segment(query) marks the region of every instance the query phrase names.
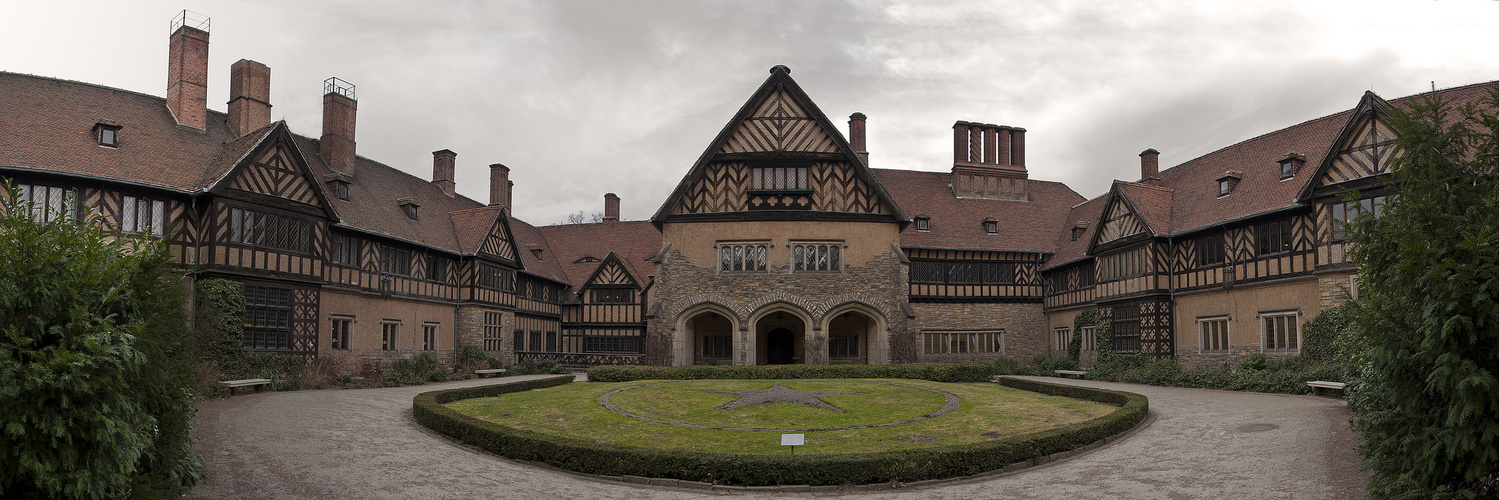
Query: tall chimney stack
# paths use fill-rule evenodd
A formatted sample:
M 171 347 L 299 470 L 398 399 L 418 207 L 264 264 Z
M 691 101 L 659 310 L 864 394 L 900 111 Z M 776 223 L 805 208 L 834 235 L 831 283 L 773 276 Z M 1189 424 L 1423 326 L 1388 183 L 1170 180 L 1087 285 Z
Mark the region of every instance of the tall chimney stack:
M 510 188 L 511 184 L 508 177 L 510 169 L 501 163 L 490 164 L 491 174 L 491 181 L 489 205 L 509 208 L 510 202 Z
M 333 170 L 352 176 L 355 175 L 355 164 L 356 152 L 355 131 L 357 104 L 354 85 L 336 77 L 330 77 L 324 81 L 323 118 L 323 130 L 319 145 L 321 155 Z
M 1159 152 L 1151 148 L 1140 153 L 1141 182 L 1154 185 L 1158 185 L 1160 183 L 1158 162 Z
M 848 124 L 849 128 L 849 142 L 851 147 L 862 161 L 867 165 L 869 161 L 869 155 L 866 144 L 866 116 L 860 112 L 856 112 L 850 115 Z
M 440 187 L 448 197 L 455 197 L 455 183 L 454 179 L 455 167 L 456 153 L 447 149 L 433 151 L 433 176 L 432 183 Z
M 955 197 L 1015 201 L 1028 201 L 1028 174 L 1024 165 L 1024 128 L 963 121 L 958 121 L 953 125 L 954 135 L 954 161 L 949 183 Z
M 178 124 L 206 131 L 207 113 L 206 107 L 208 75 L 209 19 L 184 10 L 171 21 L 173 32 L 170 37 L 169 50 L 167 106 Z
M 1026 165 L 1025 158 L 1025 137 L 1026 129 L 1017 127 L 1010 127 L 1011 144 L 1010 165 L 1022 168 L 1022 171 Z
M 269 101 L 270 81 L 270 70 L 265 64 L 241 58 L 231 66 L 231 99 L 228 103 L 228 121 L 236 136 L 242 136 L 270 124 L 271 110 L 272 106 Z
M 619 197 L 614 193 L 605 193 L 604 198 L 605 204 L 603 222 L 610 223 L 620 221 L 619 215 L 620 201 Z

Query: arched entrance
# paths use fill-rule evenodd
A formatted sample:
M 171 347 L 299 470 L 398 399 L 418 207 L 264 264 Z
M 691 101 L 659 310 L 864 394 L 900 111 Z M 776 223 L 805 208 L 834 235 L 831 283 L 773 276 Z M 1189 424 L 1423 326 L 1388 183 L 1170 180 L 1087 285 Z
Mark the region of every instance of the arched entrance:
M 834 315 L 828 322 L 828 363 L 833 364 L 870 364 L 876 321 L 862 312 L 851 310 Z
M 799 364 L 808 362 L 806 351 L 806 335 L 808 323 L 798 313 L 784 309 L 771 311 L 761 316 L 754 322 L 755 342 L 755 364 Z
M 691 343 L 688 347 L 691 365 L 728 365 L 733 364 L 735 353 L 733 338 L 733 325 L 729 318 L 714 311 L 704 311 L 690 317 L 686 322 L 689 338 Z

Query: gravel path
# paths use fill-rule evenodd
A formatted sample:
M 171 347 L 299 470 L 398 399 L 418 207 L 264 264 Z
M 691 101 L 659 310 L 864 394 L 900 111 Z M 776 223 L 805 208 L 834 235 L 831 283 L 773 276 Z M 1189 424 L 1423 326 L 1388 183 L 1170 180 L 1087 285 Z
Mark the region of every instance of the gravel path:
M 510 461 L 455 444 L 418 426 L 411 418 L 411 399 L 420 392 L 495 383 L 495 378 L 396 388 L 260 393 L 201 403 L 195 450 L 206 460 L 208 477 L 193 490 L 188 498 L 392 498 L 493 498 L 544 499 L 645 498 L 679 499 L 718 496 L 725 493 L 638 485 L 598 479 Z M 1175 388 L 1046 378 L 1042 380 L 1135 392 L 1149 397 L 1154 420 L 1131 436 L 1112 445 L 1071 459 L 996 477 L 899 490 L 845 493 L 726 493 L 736 497 L 854 496 L 868 499 L 1075 498 L 1362 498 L 1365 474 L 1358 470 L 1353 436 L 1348 427 L 1349 413 L 1341 400 L 1314 397 Z

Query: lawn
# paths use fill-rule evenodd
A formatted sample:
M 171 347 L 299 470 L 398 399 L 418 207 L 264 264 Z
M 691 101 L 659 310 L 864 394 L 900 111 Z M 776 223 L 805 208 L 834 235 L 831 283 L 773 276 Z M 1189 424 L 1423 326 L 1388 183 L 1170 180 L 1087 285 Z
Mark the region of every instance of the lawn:
M 610 401 L 623 411 L 658 420 L 696 425 L 764 429 L 798 429 L 852 427 L 896 423 L 930 414 L 945 406 L 944 395 L 907 386 L 915 386 L 951 393 L 962 400 L 957 410 L 928 419 L 894 425 L 805 432 L 807 445 L 798 447 L 797 453 L 853 453 L 967 444 L 1046 430 L 1105 415 L 1117 408 L 1108 405 L 1023 391 L 989 383 L 945 383 L 905 379 L 842 379 L 838 380 L 736 380 L 597 382 L 578 383 L 487 398 L 460 400 L 447 405 L 455 411 L 515 428 L 613 444 L 699 451 L 756 454 L 789 453 L 788 449 L 779 445 L 781 431 L 758 431 L 707 429 L 653 422 L 616 413 L 600 405 L 599 397 L 616 389 L 636 387 L 612 395 Z M 719 409 L 740 396 L 704 391 L 749 391 L 765 389 L 779 383 L 796 390 L 857 393 L 821 396 L 822 400 L 845 411 L 780 401 L 728 409 Z

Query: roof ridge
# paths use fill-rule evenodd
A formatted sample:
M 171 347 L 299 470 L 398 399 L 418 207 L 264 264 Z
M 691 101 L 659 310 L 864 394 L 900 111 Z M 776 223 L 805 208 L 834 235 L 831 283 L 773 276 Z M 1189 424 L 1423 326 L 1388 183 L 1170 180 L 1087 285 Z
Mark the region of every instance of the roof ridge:
M 434 189 L 440 190 L 442 189 L 431 181 L 380 161 L 361 155 L 356 154 L 356 162 L 361 159 L 402 175 L 404 175 L 427 185 Z M 478 204 L 478 201 L 456 192 L 452 197 L 456 200 L 465 200 Z M 293 133 L 298 136 L 320 146 L 320 139 L 317 139 Z M 317 150 L 316 155 L 326 164 L 327 160 L 322 158 L 321 152 Z M 482 208 L 487 205 L 483 205 L 475 208 Z M 441 196 L 447 196 L 445 192 Z
M 28 73 L 0 70 L 0 75 L 10 75 L 22 77 L 83 86 L 133 95 L 158 100 L 165 104 L 168 98 L 159 96 L 122 88 L 95 83 Z M 207 109 L 207 113 L 227 116 L 227 112 L 212 110 L 214 109 Z

